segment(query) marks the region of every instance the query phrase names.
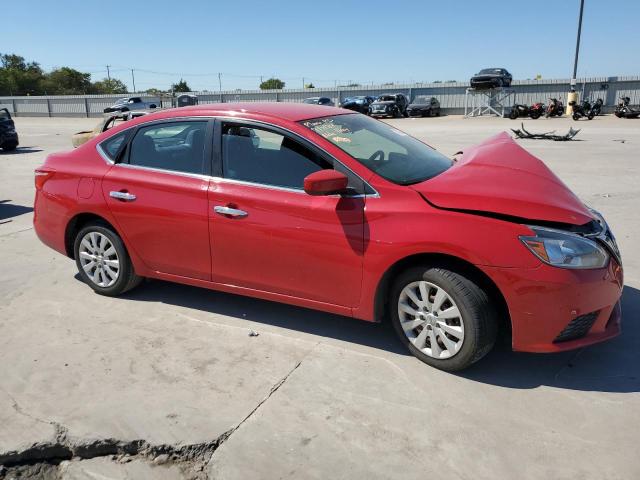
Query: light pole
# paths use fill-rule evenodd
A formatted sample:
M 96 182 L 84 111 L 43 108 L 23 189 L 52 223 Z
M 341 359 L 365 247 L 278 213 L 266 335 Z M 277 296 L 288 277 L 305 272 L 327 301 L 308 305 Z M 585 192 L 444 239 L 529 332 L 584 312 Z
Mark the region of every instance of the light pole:
M 573 73 L 570 84 L 570 91 L 567 98 L 567 106 L 566 111 L 567 115 L 571 115 L 573 111 L 573 107 L 568 103 L 578 101 L 578 95 L 575 90 L 576 85 L 577 67 L 578 63 L 581 33 L 583 14 L 584 4 L 584 0 L 580 0 L 580 7 L 579 16 L 577 37 L 575 54 L 574 61 Z

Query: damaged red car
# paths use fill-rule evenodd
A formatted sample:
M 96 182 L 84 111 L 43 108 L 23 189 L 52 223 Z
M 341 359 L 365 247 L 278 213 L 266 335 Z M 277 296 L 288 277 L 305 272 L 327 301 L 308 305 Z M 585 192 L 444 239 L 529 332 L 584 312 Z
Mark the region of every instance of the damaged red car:
M 80 276 L 97 293 L 112 296 L 136 287 L 144 276 L 302 306 L 375 322 L 390 321 L 410 352 L 425 363 L 449 371 L 465 368 L 490 351 L 500 333 L 509 334 L 514 351 L 553 352 L 580 347 L 612 338 L 620 332 L 623 277 L 620 253 L 610 228 L 600 214 L 588 208 L 540 161 L 502 133 L 468 150 L 455 162 L 425 144 L 388 125 L 349 110 L 301 104 L 254 104 L 203 105 L 153 113 L 109 130 L 70 152 L 51 154 L 36 171 L 35 230 L 43 243 L 75 260 Z

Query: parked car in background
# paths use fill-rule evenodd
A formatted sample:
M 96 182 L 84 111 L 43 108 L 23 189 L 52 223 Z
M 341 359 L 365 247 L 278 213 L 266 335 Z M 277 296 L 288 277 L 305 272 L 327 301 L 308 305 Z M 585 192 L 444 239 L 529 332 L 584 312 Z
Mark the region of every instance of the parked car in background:
M 510 87 L 512 80 L 512 76 L 505 68 L 488 68 L 482 70 L 471 78 L 470 83 L 471 87 L 477 89 L 487 89 L 501 87 Z
M 358 112 L 364 114 L 368 114 L 370 105 L 375 101 L 375 98 L 370 96 L 354 96 L 345 98 L 340 105 L 340 107 Z
M 332 106 L 336 105 L 334 103 L 330 98 L 326 97 L 310 97 L 303 100 L 303 103 L 308 104 L 320 105 L 325 106 Z
M 15 128 L 15 124 L 8 109 L 3 107 L 0 111 L 0 148 L 4 151 L 12 151 L 16 149 L 19 144 L 19 138 Z
M 140 111 L 134 112 L 127 112 L 107 115 L 95 126 L 93 130 L 83 131 L 78 132 L 72 135 L 72 144 L 74 148 L 76 148 L 91 139 L 123 122 L 148 114 L 150 112 Z
M 379 96 L 370 106 L 370 115 L 376 117 L 391 117 L 398 118 L 408 116 L 407 109 L 409 102 L 407 98 L 404 94 L 398 93 L 396 94 L 387 94 Z
M 104 113 L 119 112 L 123 112 L 137 110 L 153 109 L 157 108 L 156 102 L 147 102 L 143 101 L 141 97 L 126 97 L 118 100 L 111 106 L 104 109 Z
M 431 117 L 436 116 L 440 116 L 440 102 L 434 97 L 419 95 L 408 105 L 407 110 L 408 116 L 417 117 L 415 116 L 423 117 L 427 116 Z
M 76 261 L 80 278 L 98 294 L 114 296 L 136 287 L 144 276 L 277 301 L 376 322 L 389 319 L 408 351 L 424 362 L 446 371 L 468 367 L 491 350 L 499 331 L 508 332 L 514 351 L 560 352 L 607 340 L 620 334 L 623 275 L 620 255 L 613 235 L 602 215 L 584 205 L 552 171 L 504 132 L 465 150 L 456 162 L 418 140 L 382 122 L 342 109 L 292 103 L 225 103 L 168 110 L 123 123 L 72 151 L 51 154 L 35 172 L 34 228 L 42 242 Z

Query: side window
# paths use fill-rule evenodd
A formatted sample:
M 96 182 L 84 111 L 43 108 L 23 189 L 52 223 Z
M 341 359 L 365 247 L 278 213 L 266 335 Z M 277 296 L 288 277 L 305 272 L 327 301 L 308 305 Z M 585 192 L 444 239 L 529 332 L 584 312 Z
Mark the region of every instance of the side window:
M 138 130 L 130 145 L 129 164 L 165 170 L 199 174 L 203 173 L 204 162 L 205 136 L 207 125 L 207 121 L 180 121 L 146 126 Z
M 264 129 L 233 124 L 224 124 L 222 130 L 222 144 L 223 174 L 225 178 L 233 179 L 268 185 L 298 189 L 303 189 L 304 179 L 307 175 L 320 170 L 333 168 L 332 164 L 290 138 L 274 132 Z
M 126 132 L 122 132 L 115 135 L 102 142 L 100 145 L 102 149 L 109 158 L 114 161 L 123 143 L 126 138 Z

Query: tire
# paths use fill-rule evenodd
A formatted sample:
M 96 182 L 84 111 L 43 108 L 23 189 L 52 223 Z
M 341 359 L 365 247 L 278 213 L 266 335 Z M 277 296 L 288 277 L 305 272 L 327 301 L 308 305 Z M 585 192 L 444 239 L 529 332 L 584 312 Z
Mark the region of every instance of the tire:
M 537 110 L 530 112 L 530 118 L 536 120 L 534 119 L 538 119 L 541 115 L 541 113 Z
M 82 280 L 86 283 L 97 293 L 107 296 L 116 296 L 136 287 L 143 280 L 135 272 L 131 260 L 121 239 L 107 224 L 96 222 L 84 226 L 77 234 L 74 243 L 74 254 L 77 267 Z M 111 274 L 116 267 L 113 261 L 117 262 L 117 274 L 115 280 Z M 97 262 L 88 258 L 90 257 L 98 258 Z M 113 248 L 115 253 L 107 253 Z M 105 237 L 109 243 L 103 243 Z M 102 245 L 102 251 L 98 248 Z M 98 273 L 100 269 L 103 273 Z
M 157 108 L 156 105 L 157 104 L 150 104 L 149 107 L 150 109 L 154 109 Z
M 578 115 L 578 114 L 574 112 L 572 116 L 572 117 L 574 121 L 578 121 L 580 119 L 580 115 Z
M 391 321 L 401 341 L 415 357 L 433 367 L 447 371 L 457 371 L 466 368 L 486 355 L 492 348 L 496 340 L 498 322 L 496 312 L 486 292 L 466 274 L 458 273 L 443 267 L 423 266 L 409 269 L 400 274 L 392 286 L 390 299 Z M 420 305 L 412 300 L 406 292 L 411 291 L 418 301 L 425 291 L 433 307 L 441 290 L 446 297 L 434 314 L 427 310 L 417 309 Z M 457 308 L 459 316 L 441 321 L 444 310 L 451 313 L 451 308 Z M 401 309 L 401 304 L 419 314 L 417 317 Z M 429 346 L 435 338 L 436 351 Z M 443 324 L 450 330 L 446 331 L 439 326 Z M 424 330 L 431 333 L 425 333 L 421 341 L 421 335 Z M 407 328 L 413 321 L 414 329 Z M 423 323 L 417 325 L 414 318 Z M 419 348 L 416 343 L 425 345 Z M 456 331 L 455 337 L 450 333 Z
M 587 117 L 589 119 L 587 120 L 592 120 L 594 117 L 595 116 L 593 112 L 590 112 Z
M 517 119 L 519 115 L 517 109 L 512 109 L 510 113 L 509 114 L 509 118 L 513 120 Z
M 2 145 L 2 150 L 6 152 L 13 151 L 17 149 L 18 143 L 14 142 L 9 142 Z

